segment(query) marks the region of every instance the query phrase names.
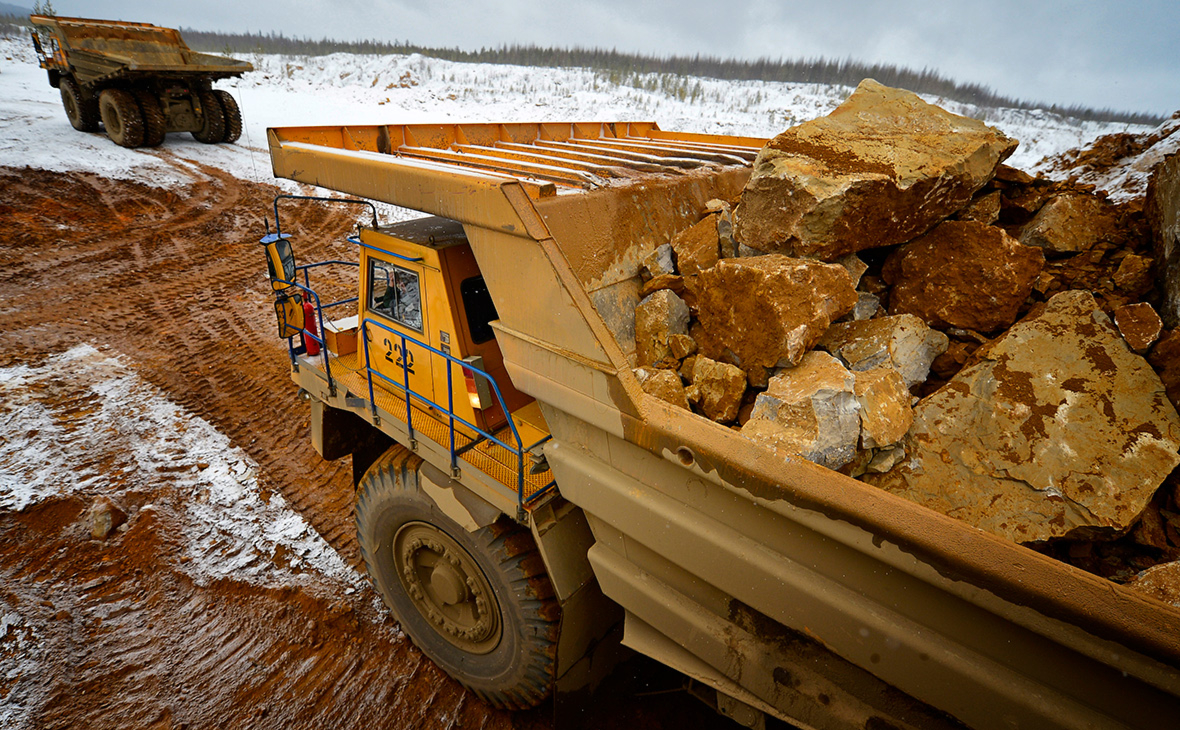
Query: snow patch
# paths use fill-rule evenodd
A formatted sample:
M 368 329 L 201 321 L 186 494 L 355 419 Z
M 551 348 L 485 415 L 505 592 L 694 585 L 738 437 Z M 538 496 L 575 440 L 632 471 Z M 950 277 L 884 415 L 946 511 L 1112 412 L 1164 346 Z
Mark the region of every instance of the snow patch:
M 185 557 L 180 568 L 199 584 L 223 578 L 271 586 L 303 582 L 314 573 L 356 589 L 364 579 L 345 564 L 336 552 L 277 493 L 264 500 L 254 461 L 211 424 L 169 400 L 164 393 L 141 378 L 122 358 L 109 356 L 88 345 L 79 345 L 36 366 L 21 365 L 0 370 L 0 509 L 20 511 L 54 496 L 76 494 L 87 497 L 149 491 L 175 495 L 173 504 L 159 505 L 180 516 Z
M 41 707 L 40 686 L 44 682 L 42 662 L 44 652 L 40 636 L 33 625 L 12 608 L 0 600 L 0 689 L 5 691 L 0 697 L 0 727 L 10 730 L 22 730 L 34 728 L 34 712 Z

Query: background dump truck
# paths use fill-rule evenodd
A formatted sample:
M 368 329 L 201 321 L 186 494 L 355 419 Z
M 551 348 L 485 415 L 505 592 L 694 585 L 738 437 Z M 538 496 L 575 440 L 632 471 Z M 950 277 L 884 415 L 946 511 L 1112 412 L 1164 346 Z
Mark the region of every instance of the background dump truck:
M 191 132 L 197 140 L 207 143 L 234 142 L 241 136 L 242 122 L 239 107 L 228 91 L 212 89 L 212 81 L 237 76 L 254 69 L 248 62 L 190 51 L 177 30 L 147 24 L 31 15 L 32 37 L 42 68 L 47 70 L 50 84 L 59 89 L 66 114 L 75 130 L 97 132 L 100 120 L 109 137 L 118 144 L 130 148 L 160 145 L 168 132 Z
M 645 394 L 632 374 L 633 314 L 639 288 L 638 262 L 701 217 L 710 199 L 733 200 L 743 188 L 762 139 L 665 132 L 652 122 L 276 128 L 267 132 L 275 175 L 419 211 L 432 217 L 389 225 L 359 226 L 356 260 L 297 265 L 288 231 L 265 237 L 281 330 L 289 339 L 292 377 L 312 406 L 311 439 L 325 459 L 353 456 L 360 547 L 375 585 L 410 637 L 449 673 L 497 706 L 520 707 L 591 686 L 611 664 L 620 627 L 624 644 L 683 673 L 716 708 L 753 728 L 774 717 L 811 728 L 1173 728 L 1180 713 L 1180 610 L 799 458 L 767 449 L 718 424 Z M 339 293 L 359 273 L 356 297 Z

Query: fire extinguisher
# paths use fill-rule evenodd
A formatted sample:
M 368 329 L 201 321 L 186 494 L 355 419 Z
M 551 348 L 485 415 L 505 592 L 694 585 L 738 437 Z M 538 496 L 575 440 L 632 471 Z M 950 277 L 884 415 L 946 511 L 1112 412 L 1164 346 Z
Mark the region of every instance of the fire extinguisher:
M 311 303 L 305 299 L 302 304 L 305 326 L 306 331 L 301 335 L 308 355 L 318 355 L 320 351 L 320 343 L 313 337 L 318 335 L 318 330 L 315 307 Z M 312 337 L 308 336 L 309 332 Z

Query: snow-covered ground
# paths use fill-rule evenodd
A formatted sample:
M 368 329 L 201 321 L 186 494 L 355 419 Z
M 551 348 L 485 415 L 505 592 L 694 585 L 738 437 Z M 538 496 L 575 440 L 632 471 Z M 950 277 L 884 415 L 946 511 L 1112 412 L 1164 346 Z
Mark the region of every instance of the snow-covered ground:
M 82 135 L 68 126 L 57 91 L 49 86 L 26 37 L 0 38 L 0 165 L 37 167 L 52 170 L 89 170 L 113 177 L 137 179 L 163 185 L 185 182 L 174 165 L 161 158 L 172 155 L 220 167 L 243 179 L 272 182 L 264 132 L 269 126 L 498 121 L 655 121 L 668 130 L 770 137 L 795 124 L 826 114 L 848 95 L 850 88 L 809 84 L 724 81 L 656 74 L 617 74 L 583 69 L 551 69 L 456 63 L 419 56 L 334 55 L 315 57 L 238 54 L 256 67 L 241 79 L 218 82 L 237 97 L 245 120 L 244 135 L 237 145 L 202 145 L 186 134 L 171 134 L 160 149 L 127 150 L 114 145 L 101 134 Z M 988 109 L 926 97 L 951 111 L 982 119 L 1022 142 L 1009 164 L 1028 170 L 1044 158 L 1087 143 L 1100 135 L 1118 131 L 1145 132 L 1146 126 L 1076 121 L 1038 110 Z
M 276 493 L 263 498 L 254 461 L 211 424 L 169 400 L 165 393 L 143 380 L 122 358 L 103 353 L 89 345 L 79 345 L 36 366 L 18 365 L 0 369 L 0 509 L 21 511 L 48 498 L 69 495 L 118 497 L 127 492 L 152 492 L 165 481 L 177 497 L 167 508 L 183 511 L 185 559 L 182 568 L 199 586 L 220 577 L 251 581 L 260 585 L 286 585 L 308 572 L 324 575 L 350 593 L 361 586 L 361 577 Z M 271 559 L 278 552 L 284 556 L 284 568 Z

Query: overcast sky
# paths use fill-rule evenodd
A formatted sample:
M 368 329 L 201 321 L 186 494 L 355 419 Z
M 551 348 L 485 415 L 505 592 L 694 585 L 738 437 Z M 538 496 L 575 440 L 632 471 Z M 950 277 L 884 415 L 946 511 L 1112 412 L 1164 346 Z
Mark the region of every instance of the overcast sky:
M 659 55 L 710 55 L 745 58 L 846 58 L 933 69 L 960 82 L 982 83 L 1005 95 L 1037 101 L 1169 114 L 1180 107 L 1180 0 L 977 0 L 969 3 L 961 0 L 814 0 L 810 2 L 776 2 L 772 0 L 578 0 L 574 2 L 513 0 L 53 0 L 58 15 L 119 19 L 206 30 L 281 32 L 289 36 L 318 38 L 400 40 L 422 45 L 472 49 L 510 44 L 599 47 Z

